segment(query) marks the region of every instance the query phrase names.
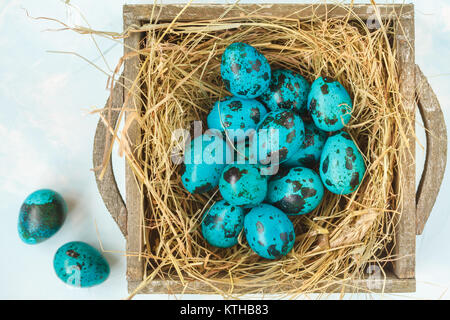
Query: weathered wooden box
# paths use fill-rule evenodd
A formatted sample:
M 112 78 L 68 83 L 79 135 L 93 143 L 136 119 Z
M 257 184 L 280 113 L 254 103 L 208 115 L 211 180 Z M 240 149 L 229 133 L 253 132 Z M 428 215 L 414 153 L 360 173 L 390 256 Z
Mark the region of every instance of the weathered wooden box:
M 415 251 L 416 235 L 421 234 L 433 206 L 441 184 L 445 168 L 447 152 L 446 145 L 446 129 L 444 119 L 439 104 L 426 79 L 414 62 L 414 5 L 380 5 L 378 8 L 381 20 L 396 15 L 401 26 L 393 40 L 396 46 L 401 93 L 410 118 L 414 120 L 416 108 L 420 110 L 427 132 L 427 150 L 425 167 L 417 193 L 415 183 L 415 132 L 408 132 L 410 144 L 409 149 L 413 151 L 402 150 L 402 161 L 396 184 L 401 185 L 404 193 L 402 207 L 402 213 L 396 232 L 395 254 L 398 258 L 386 272 L 386 278 L 382 286 L 373 286 L 373 280 L 360 280 L 350 286 L 345 286 L 343 290 L 355 292 L 355 288 L 360 288 L 364 291 L 409 292 L 415 291 Z M 141 247 L 141 208 L 140 195 L 131 169 L 126 167 L 126 206 L 118 190 L 111 164 L 101 181 L 96 173 L 99 190 L 108 209 L 127 239 L 127 252 L 134 253 L 139 252 Z M 348 12 L 340 6 L 292 4 L 274 4 L 272 5 L 246 5 L 250 11 L 259 9 L 258 13 L 262 15 L 290 16 L 292 18 L 305 19 L 313 14 L 326 17 L 345 18 Z M 219 5 L 192 5 L 180 14 L 179 20 L 190 21 L 218 18 L 230 7 Z M 140 26 L 148 22 L 154 5 L 128 5 L 123 8 L 124 30 L 134 25 Z M 144 263 L 134 256 L 128 256 L 127 261 L 127 276 L 129 291 L 133 291 L 141 282 L 144 274 Z M 105 147 L 109 144 L 105 139 L 111 139 L 107 134 L 106 128 L 101 121 L 96 132 L 94 148 L 94 168 L 99 167 L 102 163 Z M 178 15 L 185 6 L 175 5 L 166 5 L 161 8 L 158 4 L 155 9 L 160 13 L 158 23 L 169 22 Z M 167 282 L 159 280 L 154 280 L 140 291 L 142 293 L 168 293 Z M 136 58 L 125 61 L 124 75 L 126 79 L 136 79 L 139 60 Z M 371 5 L 354 5 L 353 10 L 361 19 L 369 20 L 374 10 Z M 125 54 L 138 46 L 144 34 L 134 32 L 125 41 Z M 117 85 L 112 98 L 112 106 L 122 106 L 124 98 L 124 88 Z M 138 143 L 140 135 L 139 128 L 130 128 L 129 135 Z M 170 282 L 171 293 L 183 292 L 183 286 L 174 282 Z M 226 15 L 232 16 L 240 13 L 232 9 Z M 112 120 L 116 122 L 118 113 L 113 111 Z M 343 289 L 329 287 L 333 291 Z M 192 286 L 203 286 L 199 283 Z

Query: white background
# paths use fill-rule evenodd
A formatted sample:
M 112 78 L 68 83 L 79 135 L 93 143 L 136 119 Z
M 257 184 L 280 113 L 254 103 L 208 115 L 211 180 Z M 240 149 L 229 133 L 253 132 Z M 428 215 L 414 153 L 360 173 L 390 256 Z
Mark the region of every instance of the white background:
M 59 27 L 56 23 L 29 18 L 42 16 L 55 18 L 71 25 L 87 25 L 77 10 L 69 9 L 60 0 L 1 0 L 0 5 L 0 252 L 0 298 L 7 299 L 119 299 L 128 296 L 125 275 L 125 242 L 120 232 L 108 213 L 97 191 L 92 168 L 92 144 L 97 120 L 96 116 L 88 115 L 88 111 L 103 106 L 107 98 L 106 76 L 78 57 L 46 52 L 50 50 L 75 52 L 94 62 L 108 72 L 91 38 L 68 31 L 54 32 L 44 30 Z M 450 298 L 447 289 L 450 283 L 450 250 L 449 195 L 450 178 L 446 175 L 438 200 L 422 236 L 417 237 L 417 293 L 404 295 L 384 295 L 384 299 L 404 297 L 419 299 Z M 448 123 L 450 115 L 450 75 L 449 44 L 450 28 L 450 2 L 444 0 L 414 1 L 416 8 L 416 60 L 429 79 L 441 103 Z M 29 246 L 22 243 L 17 234 L 17 218 L 20 205 L 29 193 L 43 187 L 57 190 L 66 198 L 70 210 L 63 228 L 51 239 L 39 245 Z M 75 240 L 85 241 L 99 248 L 101 243 L 111 267 L 111 275 L 103 285 L 88 289 L 77 289 L 66 286 L 54 274 L 52 263 L 54 252 L 64 243 Z M 74 0 L 70 3 L 78 7 L 93 29 L 122 32 L 122 0 Z M 122 44 L 95 37 L 111 68 L 115 65 L 122 53 Z M 124 189 L 124 161 L 116 156 L 114 162 L 120 188 Z M 419 175 L 423 166 L 424 152 L 419 148 L 417 152 L 417 166 Z M 424 132 L 418 122 L 419 139 L 425 144 Z M 169 298 L 161 295 L 146 295 L 139 298 Z M 198 2 L 220 3 L 225 1 L 193 1 Z M 131 1 L 128 3 L 145 3 L 153 1 Z M 190 296 L 190 298 L 206 298 L 207 296 Z M 240 1 L 245 2 L 277 2 L 273 1 Z M 285 2 L 313 2 L 311 1 L 284 1 Z

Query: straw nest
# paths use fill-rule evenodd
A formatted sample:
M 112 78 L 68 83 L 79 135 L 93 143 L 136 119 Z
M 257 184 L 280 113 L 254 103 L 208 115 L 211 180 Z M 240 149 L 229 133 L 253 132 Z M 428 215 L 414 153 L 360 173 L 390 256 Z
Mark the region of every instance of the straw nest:
M 126 98 L 121 112 L 128 113 L 128 120 L 117 138 L 141 188 L 143 213 L 142 224 L 142 250 L 139 254 L 146 264 L 146 275 L 141 287 L 156 279 L 168 281 L 169 292 L 215 293 L 230 297 L 254 293 L 282 293 L 290 297 L 308 293 L 338 290 L 345 284 L 350 291 L 356 280 L 364 277 L 368 265 L 375 264 L 381 267 L 396 258 L 392 252 L 395 224 L 402 194 L 395 184 L 400 147 L 405 139 L 406 128 L 400 98 L 394 46 L 391 38 L 394 32 L 392 23 L 385 23 L 375 30 L 371 30 L 348 8 L 348 18 L 336 19 L 313 16 L 303 22 L 292 18 L 259 16 L 257 11 L 250 13 L 241 8 L 241 15 L 192 23 L 174 21 L 162 24 L 154 23 L 127 32 L 145 31 L 146 35 L 141 47 L 121 59 L 119 66 L 127 59 L 140 57 L 140 69 L 137 79 L 127 79 Z M 172 133 L 179 128 L 189 129 L 193 120 L 204 120 L 215 101 L 229 94 L 225 89 L 220 76 L 220 60 L 225 48 L 233 42 L 245 42 L 259 49 L 267 58 L 273 68 L 286 68 L 300 73 L 311 82 L 319 76 L 330 76 L 341 82 L 351 94 L 355 105 L 352 119 L 346 129 L 357 142 L 366 161 L 367 171 L 359 190 L 350 196 L 342 196 L 326 193 L 321 205 L 311 214 L 292 218 L 297 235 L 294 248 L 287 256 L 275 261 L 260 259 L 249 247 L 241 233 L 239 245 L 229 249 L 216 249 L 207 244 L 201 234 L 201 221 L 203 212 L 220 197 L 218 191 L 200 195 L 191 195 L 182 186 L 178 166 L 171 161 L 172 153 L 184 142 L 172 140 Z M 133 148 L 126 131 L 133 124 L 137 124 L 142 131 L 142 141 Z M 158 19 L 156 10 L 153 19 Z

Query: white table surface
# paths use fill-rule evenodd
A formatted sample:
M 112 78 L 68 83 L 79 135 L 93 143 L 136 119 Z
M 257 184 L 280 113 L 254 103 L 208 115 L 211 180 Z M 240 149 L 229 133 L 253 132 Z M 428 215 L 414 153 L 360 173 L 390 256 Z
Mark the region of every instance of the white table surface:
M 90 109 L 103 106 L 107 98 L 106 76 L 78 57 L 71 55 L 47 53 L 51 50 L 76 52 L 107 70 L 91 38 L 68 31 L 57 32 L 45 31 L 59 27 L 56 23 L 29 18 L 42 16 L 55 18 L 71 25 L 86 25 L 80 11 L 94 29 L 120 32 L 122 28 L 122 0 L 74 0 L 70 3 L 79 9 L 69 8 L 60 0 L 2 0 L 0 7 L 0 218 L 0 299 L 119 299 L 127 296 L 125 276 L 126 260 L 124 256 L 125 242 L 118 228 L 109 215 L 98 193 L 92 171 L 92 144 L 98 117 L 87 114 Z M 384 299 L 404 297 L 418 299 L 450 298 L 447 289 L 450 283 L 450 222 L 449 218 L 450 192 L 449 176 L 446 174 L 442 188 L 423 235 L 417 237 L 417 292 L 413 294 L 376 296 Z M 441 103 L 448 123 L 450 115 L 450 59 L 450 2 L 446 0 L 412 1 L 416 6 L 416 60 L 429 79 Z M 68 202 L 70 211 L 62 229 L 48 241 L 35 246 L 28 246 L 21 242 L 17 234 L 17 219 L 20 206 L 27 195 L 37 189 L 46 187 L 56 190 L 62 194 Z M 54 252 L 64 243 L 76 240 L 86 241 L 99 249 L 101 243 L 111 267 L 111 276 L 102 285 L 88 289 L 78 289 L 67 286 L 56 277 L 52 265 Z M 122 53 L 122 45 L 97 37 L 98 44 L 112 69 Z M 124 189 L 124 163 L 115 150 L 114 164 L 120 189 Z M 417 167 L 420 174 L 423 167 L 424 152 L 417 149 Z M 140 295 L 138 299 L 168 299 L 167 295 Z M 421 142 L 425 145 L 425 137 L 419 122 L 417 128 Z M 184 296 L 190 298 L 204 299 L 209 296 Z M 130 1 L 127 3 L 150 3 L 154 1 Z M 193 2 L 222 3 L 226 1 L 195 1 Z M 308 1 L 282 1 L 287 2 L 312 2 Z M 362 295 L 351 298 L 366 298 Z

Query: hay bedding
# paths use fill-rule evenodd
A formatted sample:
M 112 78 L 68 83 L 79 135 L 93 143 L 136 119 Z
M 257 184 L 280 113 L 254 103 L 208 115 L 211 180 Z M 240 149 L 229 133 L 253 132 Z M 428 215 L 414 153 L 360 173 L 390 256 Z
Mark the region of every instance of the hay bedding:
M 257 16 L 257 12 L 250 14 L 243 10 L 239 17 L 190 23 L 174 21 L 168 24 L 150 24 L 129 32 L 146 31 L 141 49 L 121 59 L 117 70 L 125 59 L 138 55 L 142 58 L 139 79 L 128 79 L 132 84 L 142 82 L 141 88 L 127 88 L 127 97 L 122 110 L 131 114 L 118 140 L 140 184 L 144 210 L 144 244 L 140 255 L 146 262 L 146 277 L 142 286 L 154 279 L 175 280 L 196 293 L 214 292 L 231 298 L 253 293 L 282 293 L 290 297 L 308 293 L 329 291 L 336 284 L 350 284 L 349 280 L 362 278 L 368 265 L 375 264 L 382 266 L 394 259 L 391 250 L 394 239 L 394 216 L 398 213 L 402 190 L 394 190 L 393 183 L 399 156 L 398 149 L 404 136 L 394 48 L 391 39 L 394 31 L 389 22 L 372 31 L 349 10 L 347 19 L 324 19 L 313 17 L 306 21 L 286 18 Z M 191 195 L 182 187 L 178 166 L 171 161 L 173 151 L 183 145 L 183 140 L 172 141 L 172 133 L 179 128 L 189 128 L 194 120 L 202 120 L 206 129 L 205 119 L 214 102 L 227 94 L 220 77 L 220 58 L 227 45 L 234 42 L 245 42 L 259 49 L 267 58 L 273 68 L 286 68 L 300 73 L 311 82 L 319 76 L 329 76 L 338 79 L 351 94 L 354 102 L 353 118 L 346 129 L 357 142 L 365 158 L 367 169 L 366 175 L 358 191 L 350 196 L 338 196 L 327 192 L 320 206 L 310 215 L 292 218 L 297 236 L 293 251 L 280 260 L 270 261 L 259 258 L 249 247 L 241 233 L 239 245 L 229 249 L 217 249 L 208 245 L 202 237 L 200 225 L 203 212 L 220 197 L 217 191 L 202 195 Z M 131 121 L 137 121 L 142 131 L 142 142 L 137 148 L 138 158 L 133 157 L 126 133 Z M 134 107 L 130 102 L 132 96 L 142 104 L 142 112 L 133 111 Z M 193 280 L 201 281 L 203 286 L 189 287 Z

